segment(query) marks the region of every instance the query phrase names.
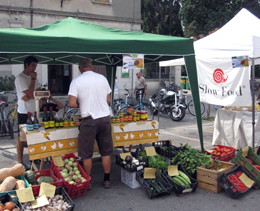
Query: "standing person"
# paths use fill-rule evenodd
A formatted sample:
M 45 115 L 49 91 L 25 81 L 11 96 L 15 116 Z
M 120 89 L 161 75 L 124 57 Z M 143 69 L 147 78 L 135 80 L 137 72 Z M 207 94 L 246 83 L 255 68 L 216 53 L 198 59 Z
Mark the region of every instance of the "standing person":
M 15 79 L 15 85 L 18 98 L 18 124 L 26 124 L 28 113 L 29 112 L 33 113 L 36 109 L 36 105 L 33 93 L 35 90 L 39 91 L 41 90 L 39 81 L 38 81 L 37 77 L 37 73 L 35 72 L 37 65 L 38 61 L 35 57 L 31 56 L 28 56 L 24 61 L 24 71 L 18 75 Z M 17 148 L 17 152 L 18 162 L 23 164 L 27 170 L 31 167 L 27 164 L 23 163 L 23 158 L 24 142 L 20 140 L 20 137 L 18 132 Z
M 140 93 L 141 91 L 142 96 L 147 94 L 147 86 L 145 78 L 142 75 L 141 77 L 141 72 L 137 71 L 139 72 L 136 73 L 137 79 L 135 83 L 135 88 L 133 93 L 135 94 L 136 92 L 136 99 L 138 102 Z
M 44 111 L 44 107 L 47 107 L 47 111 L 51 110 L 50 109 L 51 106 L 53 109 L 53 111 L 58 112 L 59 110 L 64 108 L 64 106 L 61 102 L 54 98 L 52 97 L 54 96 L 50 95 L 49 100 L 53 101 L 54 103 L 47 102 L 47 98 L 42 98 L 40 101 L 40 106 L 39 104 L 40 110 L 40 112 L 43 112 Z
M 106 78 L 103 75 L 93 72 L 93 65 L 89 59 L 85 58 L 80 60 L 79 65 L 79 70 L 82 74 L 71 81 L 69 92 L 69 106 L 75 108 L 80 108 L 82 119 L 79 129 L 78 142 L 78 153 L 79 157 L 83 158 L 83 165 L 85 170 L 88 175 L 91 175 L 92 163 L 93 150 L 95 139 L 96 139 L 102 159 L 102 162 L 104 170 L 104 175 L 103 184 L 104 188 L 110 188 L 110 181 L 111 159 L 110 155 L 113 151 L 113 144 L 111 132 L 110 110 L 109 109 L 108 103 L 110 103 L 110 97 L 111 89 Z M 91 183 L 88 189 L 92 188 Z

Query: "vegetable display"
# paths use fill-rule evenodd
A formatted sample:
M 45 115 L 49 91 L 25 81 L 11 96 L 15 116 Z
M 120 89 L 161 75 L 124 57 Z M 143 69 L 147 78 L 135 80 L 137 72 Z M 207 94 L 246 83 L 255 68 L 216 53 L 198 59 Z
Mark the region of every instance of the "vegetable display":
M 162 170 L 167 168 L 168 166 L 169 165 L 165 162 L 165 158 L 164 157 L 159 155 L 154 155 L 156 156 L 149 156 L 149 160 L 148 161 L 149 167 L 159 168 L 158 169 L 159 171 L 163 171 Z
M 70 204 L 67 202 L 66 201 L 62 195 L 61 195 L 58 194 L 53 197 L 47 197 L 49 202 L 49 204 L 39 208 L 32 208 L 31 203 L 29 202 L 23 204 L 23 206 L 25 209 L 26 210 L 34 210 L 38 211 L 53 210 L 65 211 L 66 210 L 70 207 Z
M 33 185 L 37 184 L 36 177 L 33 171 L 31 170 L 29 170 L 25 172 L 25 177 L 30 184 Z
M 197 167 L 199 167 L 203 165 L 207 165 L 206 166 L 212 163 L 211 155 L 209 155 L 202 153 L 197 149 L 191 147 L 190 145 L 186 144 L 182 149 L 177 152 L 175 157 L 173 157 L 171 161 L 173 165 L 175 165 L 182 164 L 182 165 L 185 170 L 189 175 L 193 175 L 196 171 Z
M 9 176 L 6 178 L 5 179 L 0 186 L 0 193 L 3 192 L 10 191 L 14 189 L 16 185 L 16 180 L 13 176 Z
M 61 174 L 65 181 L 66 181 L 70 184 L 85 182 L 86 180 L 87 179 L 82 176 L 78 167 L 79 164 L 78 163 L 72 156 L 71 158 L 67 159 L 64 160 L 64 166 L 60 168 L 59 169 Z
M 238 189 L 239 192 L 243 192 L 247 190 L 248 189 L 245 185 L 239 178 L 241 176 L 242 172 L 240 171 L 238 172 L 237 172 L 233 174 L 228 176 L 229 179 L 233 185 L 237 188 L 232 187 L 232 188 L 235 193 Z
M 171 177 L 171 178 L 173 182 L 178 184 L 179 185 L 186 187 L 184 188 L 189 188 L 191 183 L 191 181 L 189 177 L 183 172 L 179 170 L 179 172 L 178 170 L 179 174 L 180 175 L 176 176 Z
M 23 165 L 19 163 L 20 164 L 17 164 L 10 168 L 4 168 L 0 169 L 0 182 L 3 182 L 5 179 L 6 178 L 9 176 L 17 177 L 18 176 L 22 175 L 25 171 Z

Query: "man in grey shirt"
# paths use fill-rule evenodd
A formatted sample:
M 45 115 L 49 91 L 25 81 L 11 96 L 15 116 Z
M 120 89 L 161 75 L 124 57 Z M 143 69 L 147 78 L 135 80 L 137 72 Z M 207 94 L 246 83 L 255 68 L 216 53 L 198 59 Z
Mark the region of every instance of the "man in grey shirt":
M 147 86 L 145 78 L 142 75 L 141 77 L 141 72 L 138 72 L 136 73 L 137 79 L 135 83 L 135 88 L 133 93 L 135 94 L 136 92 L 136 99 L 138 102 L 140 94 L 142 94 L 142 96 L 147 94 Z

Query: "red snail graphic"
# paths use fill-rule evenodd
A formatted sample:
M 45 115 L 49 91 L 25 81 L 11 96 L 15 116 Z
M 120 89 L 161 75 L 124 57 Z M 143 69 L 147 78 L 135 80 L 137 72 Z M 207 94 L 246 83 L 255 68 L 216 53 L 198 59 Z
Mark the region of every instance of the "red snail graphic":
M 228 76 L 224 74 L 223 70 L 222 70 L 218 68 L 218 69 L 215 70 L 213 74 L 213 78 L 216 83 L 222 83 L 227 81 L 228 77 Z

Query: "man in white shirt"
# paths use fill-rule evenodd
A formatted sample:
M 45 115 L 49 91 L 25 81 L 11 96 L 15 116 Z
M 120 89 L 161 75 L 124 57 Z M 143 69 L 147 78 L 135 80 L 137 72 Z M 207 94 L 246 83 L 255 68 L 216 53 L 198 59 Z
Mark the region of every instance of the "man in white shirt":
M 18 124 L 26 124 L 26 123 L 28 116 L 28 112 L 29 112 L 33 113 L 36 109 L 36 105 L 33 93 L 36 90 L 40 91 L 41 90 L 40 85 L 37 78 L 37 74 L 35 71 L 38 61 L 35 57 L 31 56 L 28 56 L 24 61 L 24 71 L 18 75 L 15 79 L 15 84 L 18 100 Z M 30 166 L 26 164 L 23 163 L 23 154 L 24 144 L 20 139 L 19 135 L 18 133 L 17 148 L 17 152 L 18 162 L 23 164 L 27 170 Z
M 93 72 L 93 66 L 90 60 L 85 58 L 79 61 L 79 69 L 82 74 L 71 81 L 69 92 L 69 106 L 75 108 L 80 108 L 82 119 L 79 129 L 80 130 L 78 138 L 78 153 L 79 157 L 83 158 L 83 163 L 86 174 L 91 175 L 92 163 L 93 150 L 95 139 L 98 145 L 100 154 L 101 154 L 104 171 L 104 177 L 103 184 L 104 188 L 110 188 L 110 180 L 111 160 L 110 155 L 113 151 L 113 144 L 111 130 L 110 112 L 108 104 L 110 101 L 110 97 L 111 89 L 106 78 L 103 75 Z M 89 189 L 92 189 L 91 183 Z

